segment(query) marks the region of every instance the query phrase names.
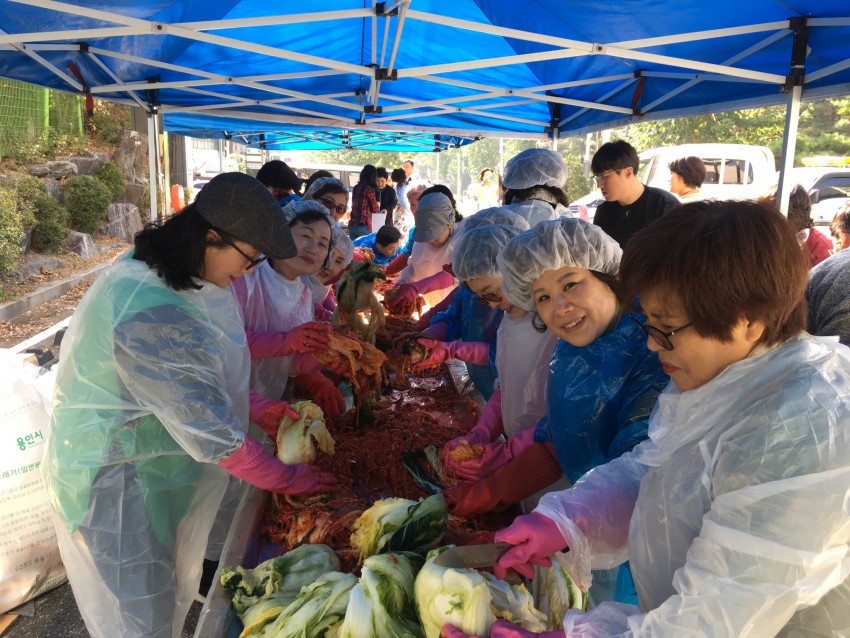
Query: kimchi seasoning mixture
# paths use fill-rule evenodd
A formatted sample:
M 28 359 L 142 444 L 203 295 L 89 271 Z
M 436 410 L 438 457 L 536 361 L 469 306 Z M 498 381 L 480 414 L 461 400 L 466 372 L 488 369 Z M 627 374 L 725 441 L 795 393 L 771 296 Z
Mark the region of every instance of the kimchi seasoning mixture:
M 433 446 L 438 449 L 449 440 L 467 433 L 474 425 L 478 416 L 475 402 L 456 394 L 447 379 L 445 368 L 407 376 L 404 387 L 396 388 L 371 407 L 375 421 L 366 427 L 357 424 L 350 413 L 325 422 L 335 441 L 335 452 L 332 456 L 321 454 L 314 464 L 335 474 L 341 488 L 334 494 L 303 498 L 274 498 L 267 516 L 266 532 L 271 540 L 291 549 L 303 543 L 324 543 L 336 549 L 344 565 L 355 565 L 357 556 L 349 547 L 351 527 L 359 515 L 377 500 L 390 497 L 401 497 L 414 500 L 427 497 L 430 493 L 416 484 L 401 461 L 407 452 Z M 513 508 L 505 512 L 464 519 L 451 516 L 445 543 L 468 544 L 492 542 L 493 532 L 507 525 L 519 512 Z

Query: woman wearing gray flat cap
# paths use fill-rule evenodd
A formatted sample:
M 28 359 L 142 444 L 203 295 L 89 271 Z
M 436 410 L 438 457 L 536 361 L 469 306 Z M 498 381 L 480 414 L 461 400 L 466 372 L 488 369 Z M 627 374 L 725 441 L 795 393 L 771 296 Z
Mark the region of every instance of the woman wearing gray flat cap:
M 89 633 L 99 637 L 131 636 L 162 637 L 179 636 L 189 607 L 197 591 L 207 539 L 231 475 L 268 490 L 292 494 L 323 492 L 335 488 L 334 476 L 308 465 L 285 466 L 248 435 L 250 358 L 244 327 L 233 296 L 226 287 L 267 257 L 291 258 L 296 250 L 281 208 L 261 182 L 241 173 L 226 173 L 211 179 L 192 204 L 162 224 L 150 224 L 136 236 L 135 246 L 99 277 L 80 302 L 63 341 L 50 433 L 42 469 L 47 483 L 63 562 Z

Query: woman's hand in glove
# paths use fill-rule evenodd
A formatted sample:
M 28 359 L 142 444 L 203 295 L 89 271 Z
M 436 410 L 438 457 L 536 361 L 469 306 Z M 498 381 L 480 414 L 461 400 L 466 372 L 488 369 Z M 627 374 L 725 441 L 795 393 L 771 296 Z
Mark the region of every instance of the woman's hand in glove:
M 326 377 L 320 373 L 298 375 L 293 381 L 296 387 L 308 393 L 312 401 L 318 405 L 325 416 L 335 417 L 345 411 L 345 403 L 343 395 L 337 387 Z
M 265 450 L 261 444 L 247 436 L 240 447 L 230 456 L 219 461 L 218 465 L 234 476 L 267 491 L 296 495 L 302 495 L 334 491 L 337 487 L 337 478 L 332 474 L 309 464 L 286 465 Z
M 521 574 L 530 578 L 534 576 L 533 566 L 551 566 L 551 555 L 565 549 L 568 544 L 562 535 L 557 524 L 547 517 L 536 512 L 518 517 L 510 526 L 496 533 L 494 541 L 511 543 L 515 546 L 503 554 L 493 571 L 498 578 L 503 578 L 508 569 L 512 568 Z
M 321 352 L 328 349 L 330 333 L 330 323 L 310 322 L 298 326 L 284 333 L 283 343 L 281 349 L 284 355 L 292 355 L 298 353 Z

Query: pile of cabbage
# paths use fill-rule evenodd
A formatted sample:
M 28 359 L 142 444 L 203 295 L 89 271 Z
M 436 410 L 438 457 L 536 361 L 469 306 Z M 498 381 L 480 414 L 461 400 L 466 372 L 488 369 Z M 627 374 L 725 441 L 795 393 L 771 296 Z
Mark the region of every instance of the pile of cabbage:
M 569 604 L 569 588 L 563 587 L 565 571 L 540 580 L 545 612 L 538 610 L 525 585 L 510 585 L 491 574 L 470 569 L 446 568 L 433 563 L 433 559 L 451 546 L 438 547 L 446 531 L 448 520 L 446 501 L 440 493 L 418 502 L 397 498 L 379 500 L 355 522 L 350 545 L 359 550 L 362 564 L 360 577 L 342 572 L 335 552 L 327 545 L 304 545 L 250 569 L 240 567 L 222 568 L 221 582 L 245 628 L 239 637 L 286 638 L 439 638 L 442 625 L 448 622 L 471 635 L 487 635 L 495 619 L 505 619 L 534 632 L 562 627 L 563 613 Z

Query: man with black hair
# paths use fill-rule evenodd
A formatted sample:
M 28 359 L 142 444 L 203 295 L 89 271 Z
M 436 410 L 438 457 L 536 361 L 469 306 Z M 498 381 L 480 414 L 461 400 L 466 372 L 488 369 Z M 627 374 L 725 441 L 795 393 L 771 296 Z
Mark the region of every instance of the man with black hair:
M 386 223 L 396 225 L 395 214 L 396 207 L 398 206 L 398 198 L 394 188 L 388 184 L 389 175 L 385 167 L 378 167 L 376 183 L 380 209 L 387 212 Z
M 363 247 L 372 249 L 374 253 L 374 258 L 373 263 L 382 267 L 388 265 L 400 252 L 400 244 L 402 233 L 396 227 L 389 225 L 384 225 L 377 232 L 357 238 L 353 241 L 354 247 Z
M 293 201 L 300 201 L 300 190 L 304 181 L 284 162 L 280 160 L 272 160 L 262 165 L 255 178 L 269 189 L 282 207 Z
M 597 185 L 606 201 L 597 208 L 593 222 L 623 247 L 635 233 L 679 204 L 675 196 L 664 190 L 644 185 L 637 177 L 639 162 L 637 150 L 625 141 L 620 140 L 603 144 L 598 150 L 591 161 L 591 168 Z

